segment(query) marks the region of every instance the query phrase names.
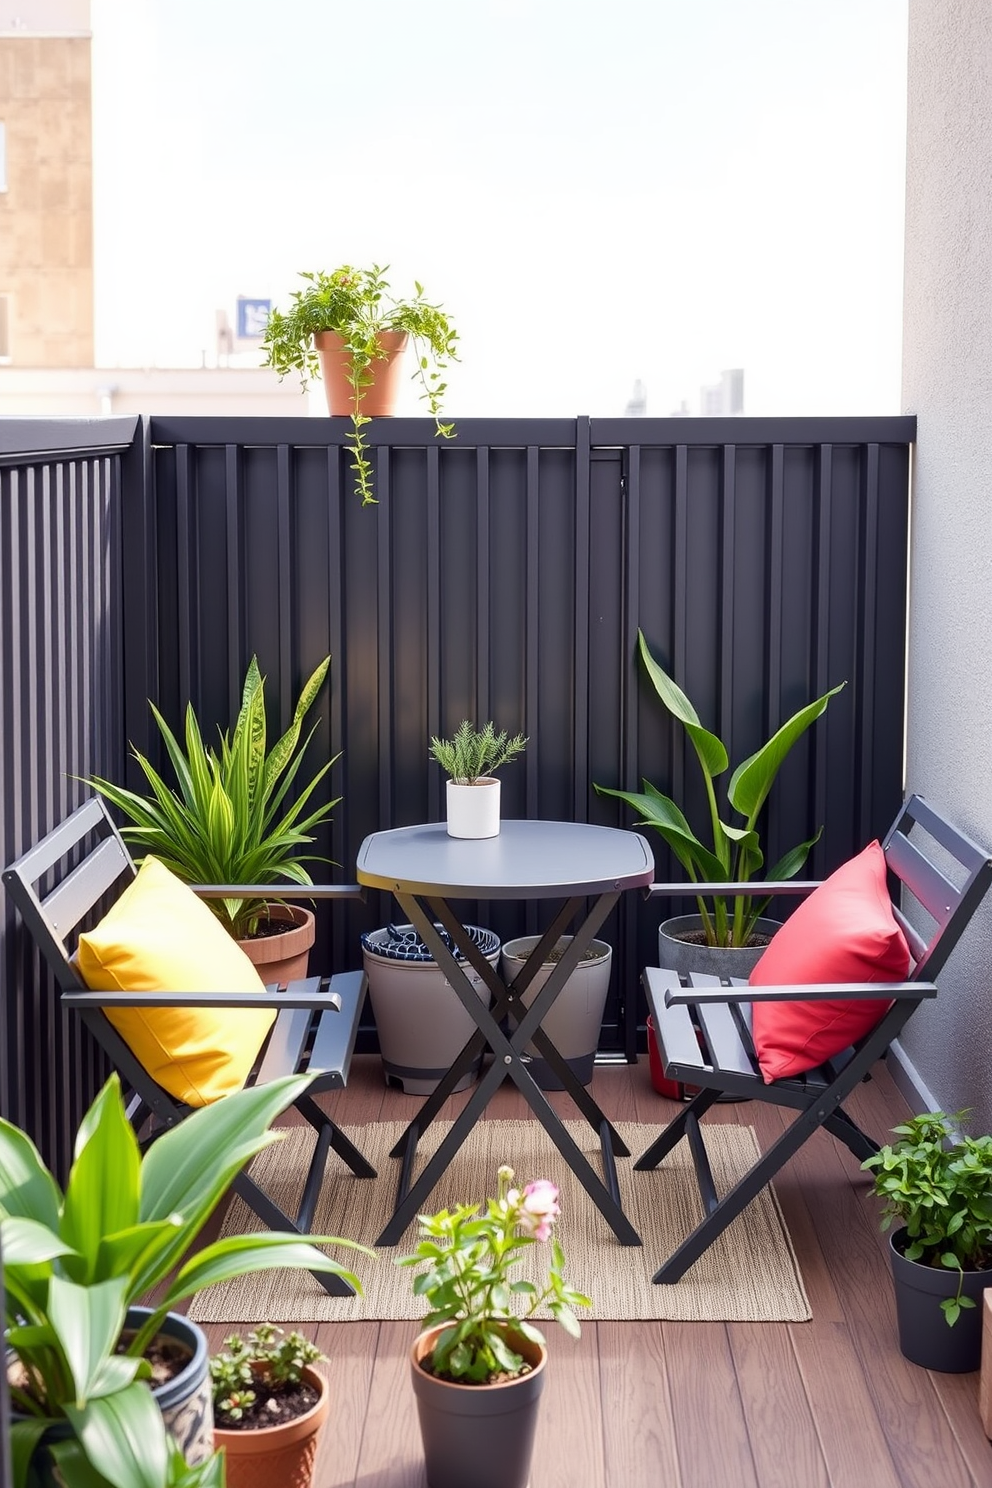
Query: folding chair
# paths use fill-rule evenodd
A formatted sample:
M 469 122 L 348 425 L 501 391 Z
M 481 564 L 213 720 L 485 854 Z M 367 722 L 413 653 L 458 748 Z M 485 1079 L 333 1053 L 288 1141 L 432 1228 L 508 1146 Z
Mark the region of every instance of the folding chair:
M 3 882 L 59 985 L 63 1006 L 77 1011 L 130 1090 L 127 1114 L 144 1142 L 182 1121 L 192 1108 L 168 1093 L 147 1071 L 106 1015 L 109 1008 L 258 1008 L 263 999 L 259 993 L 109 992 L 87 990 L 71 958 L 79 933 L 136 875 L 136 867 L 101 798 L 89 800 L 3 872 Z M 319 1093 L 345 1087 L 366 988 L 364 974 L 356 971 L 326 978 L 312 977 L 265 991 L 279 1004 L 276 1018 L 245 1085 L 257 1085 L 290 1073 L 313 1073 L 311 1084 L 294 1106 L 316 1131 L 316 1144 L 295 1218 L 285 1213 L 245 1170 L 238 1175 L 232 1186 L 269 1228 L 309 1234 L 329 1152 L 332 1148 L 358 1178 L 375 1178 L 375 1169 L 312 1097 Z M 214 886 L 202 891 L 210 896 L 291 899 L 363 898 L 365 892 L 358 886 L 266 886 Z M 351 1295 L 353 1289 L 336 1274 L 313 1273 L 332 1295 Z
M 634 1163 L 635 1170 L 653 1170 L 684 1137 L 689 1143 L 705 1217 L 653 1276 L 655 1283 L 675 1283 L 821 1125 L 862 1161 L 879 1150 L 877 1143 L 859 1128 L 842 1105 L 900 1033 L 920 1003 L 937 995 L 936 978 L 992 881 L 992 858 L 917 795 L 905 803 L 882 845 L 891 880 L 926 912 L 934 927 L 927 938 L 916 929 L 893 894 L 893 913 L 908 942 L 913 964 L 907 981 L 809 986 L 757 986 L 648 967 L 642 976 L 667 1077 L 702 1088 Z M 849 1049 L 801 1075 L 764 1082 L 751 1036 L 751 1007 L 759 1002 L 799 1002 L 880 999 L 893 999 L 880 1021 Z M 797 1110 L 796 1119 L 725 1195 L 717 1195 L 700 1123 L 706 1112 L 723 1094 L 740 1099 L 754 1099 Z M 795 892 L 794 884 L 698 885 L 699 894 L 767 894 Z M 646 893 L 685 893 L 685 886 L 658 885 Z M 915 825 L 930 841 L 909 837 Z

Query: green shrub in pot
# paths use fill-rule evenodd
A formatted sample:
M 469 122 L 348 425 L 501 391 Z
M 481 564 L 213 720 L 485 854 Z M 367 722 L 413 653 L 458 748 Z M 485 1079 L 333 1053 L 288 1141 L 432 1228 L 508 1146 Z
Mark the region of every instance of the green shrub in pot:
M 413 297 L 395 298 L 385 277 L 389 266 L 364 269 L 345 264 L 332 272 L 301 272 L 305 287 L 293 293 L 288 311 L 272 310 L 262 345 L 266 358 L 262 365 L 273 367 L 281 379 L 292 370 L 299 374 L 302 388 L 319 373 L 319 361 L 313 338 L 324 332 L 335 332 L 343 344 L 350 390 L 350 412 L 353 434 L 350 448 L 356 480 L 356 490 L 365 505 L 374 503 L 372 470 L 363 429 L 370 419 L 362 410 L 364 399 L 374 377 L 375 363 L 383 358 L 382 333 L 405 332 L 413 341 L 416 360 L 415 376 L 422 384 L 421 398 L 426 402 L 439 435 L 450 439 L 454 432 L 452 423 L 441 423 L 440 414 L 446 386 L 441 377 L 449 362 L 457 359 L 457 333 L 442 306 L 426 301 L 424 287 L 415 282 Z
M 291 1076 L 233 1094 L 195 1112 L 142 1151 L 124 1110 L 118 1077 L 113 1074 L 84 1117 L 77 1134 L 73 1164 L 63 1193 L 28 1136 L 9 1122 L 0 1120 L 0 1232 L 4 1261 L 7 1343 L 22 1367 L 11 1386 L 11 1404 L 21 1417 L 12 1428 L 16 1483 L 30 1484 L 31 1460 L 50 1425 L 67 1422 L 73 1436 L 53 1451 L 74 1460 L 81 1454 L 94 1474 L 120 1488 L 160 1481 L 168 1466 L 168 1445 L 159 1414 L 142 1380 L 149 1374 L 144 1352 L 171 1308 L 204 1287 L 275 1266 L 337 1272 L 360 1291 L 357 1278 L 316 1246 L 325 1243 L 358 1247 L 346 1240 L 267 1231 L 223 1238 L 188 1256 L 194 1240 L 241 1167 L 280 1135 L 268 1130 L 272 1121 L 301 1095 L 310 1078 Z M 152 1291 L 157 1298 L 146 1320 L 117 1354 L 129 1309 Z
M 656 693 L 668 711 L 686 730 L 702 769 L 709 809 L 711 846 L 705 845 L 693 831 L 680 807 L 645 779 L 643 792 L 631 792 L 594 785 L 599 794 L 621 798 L 639 814 L 636 826 L 649 826 L 658 830 L 694 883 L 747 883 L 765 866 L 756 824 L 780 768 L 791 748 L 846 684 L 839 684 L 789 718 L 759 750 L 735 767 L 727 787 L 728 804 L 742 818 L 738 824 L 722 821 L 714 781 L 730 767 L 726 744 L 703 727 L 691 702 L 653 657 L 642 631 L 637 631 L 640 656 Z M 747 947 L 756 923 L 767 907 L 769 900 L 737 896 L 731 906 L 725 896 L 700 896 L 696 900 L 707 945 L 726 947 Z M 822 826 L 813 837 L 790 850 L 763 876 L 770 881 L 788 880 L 799 872 L 822 831 Z
M 939 1303 L 950 1326 L 957 1322 L 963 1309 L 973 1309 L 976 1303 L 961 1292 L 965 1271 L 982 1271 L 992 1268 L 992 1136 L 971 1137 L 961 1130 L 966 1111 L 950 1116 L 941 1112 L 919 1114 L 892 1129 L 898 1141 L 883 1147 L 862 1166 L 873 1174 L 875 1194 L 886 1200 L 881 1225 L 886 1231 L 897 1218 L 906 1226 L 907 1244 L 902 1252 L 907 1260 L 957 1273 L 957 1292 Z
M 178 790 L 171 789 L 142 753 L 132 751 L 152 791 L 148 797 L 96 776 L 88 781 L 129 819 L 121 833 L 132 847 L 155 856 L 187 884 L 258 884 L 282 880 L 304 885 L 313 881 L 304 863 L 324 860 L 304 850 L 313 842 L 313 831 L 328 820 L 340 797 L 303 814 L 316 788 L 339 756 L 327 760 L 299 793 L 293 805 L 285 804 L 317 724 L 300 743 L 303 721 L 319 693 L 331 661 L 327 656 L 302 687 L 290 727 L 267 749 L 264 680 L 253 655 L 246 674 L 241 705 L 232 736 L 222 731 L 219 751 L 205 746 L 191 702 L 185 715 L 185 751 L 154 704 L 150 704 L 176 778 Z M 264 900 L 210 899 L 205 901 L 236 941 L 253 935 L 267 906 Z

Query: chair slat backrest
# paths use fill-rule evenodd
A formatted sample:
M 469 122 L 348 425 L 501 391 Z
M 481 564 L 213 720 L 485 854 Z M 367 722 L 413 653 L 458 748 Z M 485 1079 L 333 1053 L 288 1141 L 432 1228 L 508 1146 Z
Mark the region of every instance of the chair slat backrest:
M 909 920 L 906 904 L 895 906 L 897 917 L 906 934 L 916 962 L 910 979 L 933 981 L 953 950 L 992 879 L 992 858 L 977 844 L 951 824 L 920 796 L 910 796 L 882 844 L 888 867 L 908 894 L 920 905 L 935 924 L 929 939 Z M 932 858 L 923 842 L 910 840 L 909 833 L 917 825 L 941 850 Z M 947 864 L 934 860 L 943 853 L 950 860 Z M 948 876 L 953 867 L 960 877 L 957 882 Z
M 74 932 L 120 879 L 133 879 L 136 869 L 124 843 L 113 824 L 102 798 L 88 800 L 35 846 L 3 871 L 3 882 L 62 990 L 78 988 L 83 984 L 70 959 L 74 946 Z M 43 890 L 43 881 L 54 872 L 55 883 Z M 72 863 L 78 851 L 83 853 L 78 862 Z

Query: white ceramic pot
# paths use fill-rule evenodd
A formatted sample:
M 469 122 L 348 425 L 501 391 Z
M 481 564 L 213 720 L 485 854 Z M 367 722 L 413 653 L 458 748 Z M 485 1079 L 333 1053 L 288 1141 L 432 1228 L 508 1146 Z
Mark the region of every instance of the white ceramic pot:
M 500 834 L 500 782 L 497 778 L 481 776 L 471 784 L 448 779 L 447 784 L 447 833 L 453 837 L 467 839 L 489 838 Z

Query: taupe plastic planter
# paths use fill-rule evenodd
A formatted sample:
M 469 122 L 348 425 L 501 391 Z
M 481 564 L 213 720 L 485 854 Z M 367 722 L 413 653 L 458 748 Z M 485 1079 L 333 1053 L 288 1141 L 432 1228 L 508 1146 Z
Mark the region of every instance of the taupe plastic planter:
M 611 974 L 612 948 L 603 941 L 593 939 L 583 960 L 568 979 L 545 1019 L 542 1026 L 581 1083 L 587 1085 L 592 1077 Z M 529 953 L 541 937 L 529 936 L 507 942 L 503 948 L 503 976 L 508 982 L 515 978 Z M 562 1089 L 561 1083 L 545 1060 L 530 1046 L 531 1070 L 537 1084 L 544 1090 Z M 554 966 L 549 961 L 536 973 L 523 999 L 527 1007 L 547 980 Z M 562 950 L 570 943 L 572 936 L 562 936 L 558 943 Z

